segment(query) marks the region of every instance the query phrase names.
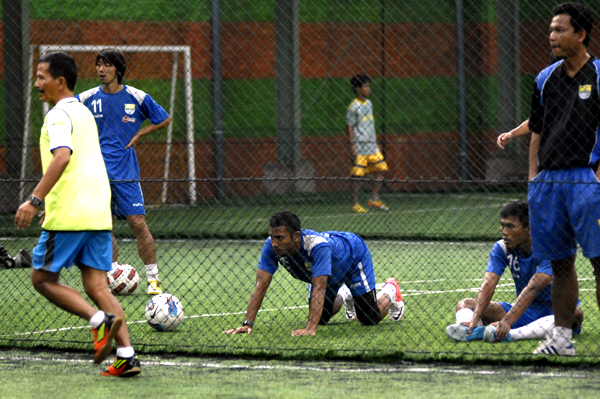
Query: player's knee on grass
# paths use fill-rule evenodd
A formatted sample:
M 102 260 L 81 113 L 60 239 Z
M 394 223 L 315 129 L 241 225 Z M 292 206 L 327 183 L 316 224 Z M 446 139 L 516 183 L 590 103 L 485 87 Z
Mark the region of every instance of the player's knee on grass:
M 334 306 L 335 300 L 338 294 L 334 292 L 334 294 L 326 296 L 324 300 L 325 300 L 321 317 L 319 321 L 319 325 L 327 325 L 330 320 L 334 314 Z M 310 297 L 309 299 L 309 307 L 310 305 Z
M 466 308 L 470 309 L 474 309 L 475 307 L 475 300 L 472 298 L 464 298 L 457 303 L 456 308 L 456 312 L 457 312 L 462 309 Z
M 582 309 L 578 306 L 577 305 L 575 312 L 575 320 L 572 327 L 572 330 L 575 331 L 581 328 L 582 324 L 584 320 L 584 314 Z
M 353 297 L 354 301 L 357 318 L 361 324 L 366 326 L 378 324 L 383 318 L 380 310 L 377 304 L 377 300 L 376 295 L 374 290 L 360 296 Z

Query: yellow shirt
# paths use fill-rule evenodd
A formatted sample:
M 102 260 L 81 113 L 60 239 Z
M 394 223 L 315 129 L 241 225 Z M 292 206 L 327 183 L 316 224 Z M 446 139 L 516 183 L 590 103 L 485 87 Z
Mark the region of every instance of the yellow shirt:
M 54 231 L 108 231 L 112 229 L 110 205 L 111 195 L 109 182 L 100 148 L 96 123 L 92 114 L 84 105 L 72 97 L 60 101 L 46 115 L 40 138 L 40 151 L 44 174 L 53 156 L 52 151 L 57 148 L 66 147 L 71 149 L 70 162 L 56 184 L 45 198 L 45 218 L 42 229 Z

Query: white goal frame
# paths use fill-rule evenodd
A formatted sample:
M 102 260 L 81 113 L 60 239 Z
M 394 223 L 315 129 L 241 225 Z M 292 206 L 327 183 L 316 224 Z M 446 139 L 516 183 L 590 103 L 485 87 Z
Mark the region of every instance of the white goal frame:
M 114 48 L 126 53 L 174 53 L 171 83 L 169 114 L 173 119 L 179 54 L 183 54 L 185 94 L 186 121 L 188 178 L 189 182 L 188 191 L 190 205 L 194 206 L 197 200 L 196 187 L 194 130 L 192 84 L 191 53 L 191 46 L 167 46 L 107 45 L 83 45 L 61 44 L 55 45 L 43 44 L 31 46 L 29 65 L 29 76 L 33 76 L 33 53 L 37 46 L 40 58 L 48 53 L 57 51 L 70 52 L 99 52 L 105 48 Z M 25 129 L 24 127 L 22 158 L 20 200 L 24 198 L 24 182 L 26 178 L 26 164 L 29 138 L 31 105 L 31 90 L 26 90 Z M 172 132 L 173 122 L 167 127 L 167 138 L 162 190 L 161 195 L 161 204 L 166 203 L 172 140 Z M 49 108 L 47 103 L 43 103 L 43 115 L 47 113 Z

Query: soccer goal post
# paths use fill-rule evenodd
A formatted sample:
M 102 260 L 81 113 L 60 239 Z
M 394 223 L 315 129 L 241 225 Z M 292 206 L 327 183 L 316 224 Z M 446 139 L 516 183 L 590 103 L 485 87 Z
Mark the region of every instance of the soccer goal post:
M 61 44 L 55 45 L 43 44 L 32 47 L 30 54 L 34 53 L 36 46 L 39 51 L 39 58 L 50 52 L 62 51 L 69 53 L 86 52 L 97 53 L 106 48 L 114 48 L 126 53 L 173 53 L 169 113 L 173 120 L 179 56 L 183 56 L 184 75 L 187 148 L 188 186 L 189 203 L 193 206 L 197 201 L 196 190 L 194 132 L 192 87 L 191 54 L 190 46 L 165 46 L 109 45 L 83 45 Z M 166 151 L 161 196 L 161 203 L 166 203 L 168 186 L 170 158 L 171 154 L 173 122 L 168 127 L 167 132 Z M 27 91 L 26 121 L 23 142 L 28 143 L 30 126 L 29 122 L 31 109 L 31 91 Z M 23 162 L 21 173 L 21 181 L 24 182 L 26 178 L 25 162 Z M 24 144 L 22 156 L 23 160 L 27 159 L 28 146 Z M 29 60 L 29 71 L 33 73 L 33 55 Z M 48 104 L 43 103 L 43 115 L 47 113 L 49 109 Z M 25 185 L 21 184 L 20 199 L 24 197 L 23 189 Z

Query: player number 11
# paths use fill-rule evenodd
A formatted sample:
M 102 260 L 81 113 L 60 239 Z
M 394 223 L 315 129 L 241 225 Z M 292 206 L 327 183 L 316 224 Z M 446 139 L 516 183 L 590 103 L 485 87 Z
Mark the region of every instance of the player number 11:
M 92 104 L 94 111 L 94 113 L 102 113 L 102 100 L 100 99 L 96 99 L 98 100 L 93 100 L 91 104 Z

